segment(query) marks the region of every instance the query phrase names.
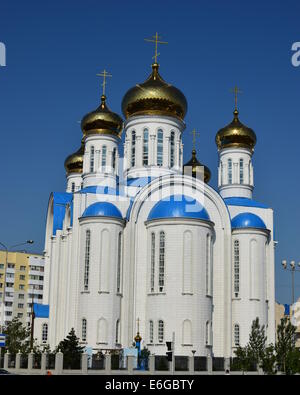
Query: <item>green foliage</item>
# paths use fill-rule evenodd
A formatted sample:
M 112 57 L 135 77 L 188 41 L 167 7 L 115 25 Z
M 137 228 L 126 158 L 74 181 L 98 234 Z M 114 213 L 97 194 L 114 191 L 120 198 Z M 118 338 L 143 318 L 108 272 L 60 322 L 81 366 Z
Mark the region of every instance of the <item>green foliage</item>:
M 261 364 L 262 361 L 265 353 L 267 336 L 266 338 L 265 334 L 265 330 L 264 326 L 261 327 L 259 323 L 259 319 L 257 318 L 253 321 L 251 331 L 249 338 L 248 349 L 249 355 L 253 362 L 257 364 Z
M 295 352 L 294 346 L 295 342 L 295 335 L 296 329 L 291 323 L 288 317 L 284 317 L 281 321 L 277 328 L 277 342 L 275 347 L 276 351 L 276 358 L 278 366 L 280 370 L 287 374 L 293 374 L 297 372 L 297 370 L 295 371 L 297 365 L 296 358 L 300 356 Z
M 242 370 L 243 372 L 248 371 L 250 370 L 252 365 L 253 365 L 250 354 L 248 346 L 242 347 L 239 346 L 235 351 L 236 357 L 234 363 L 234 370 Z
M 26 354 L 30 352 L 30 329 L 26 328 L 23 324 L 18 318 L 14 318 L 5 328 L 3 332 L 6 334 L 6 344 L 5 351 L 9 351 L 10 354 L 16 354 L 20 351 L 22 354 Z
M 64 358 L 63 356 L 64 368 L 67 369 L 80 369 L 81 357 L 82 352 L 83 354 L 84 347 L 80 346 L 79 339 L 76 335 L 75 332 L 74 328 L 72 328 L 68 335 L 64 340 L 60 342 L 56 349 L 56 352 L 60 351 L 61 353 L 62 351 Z
M 276 359 L 275 348 L 273 344 L 271 344 L 266 347 L 265 346 L 264 352 L 262 355 L 260 366 L 266 374 L 271 375 L 275 374 L 276 372 Z

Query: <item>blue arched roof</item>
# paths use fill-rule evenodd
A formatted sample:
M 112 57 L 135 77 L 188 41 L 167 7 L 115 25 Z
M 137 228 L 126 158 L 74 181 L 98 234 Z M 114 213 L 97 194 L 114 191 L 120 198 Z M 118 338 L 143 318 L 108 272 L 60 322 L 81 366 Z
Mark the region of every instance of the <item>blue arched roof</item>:
M 165 198 L 158 202 L 151 210 L 148 216 L 148 220 L 158 219 L 163 218 L 190 218 L 206 220 L 211 220 L 206 210 L 196 199 L 183 195 L 173 195 Z
M 245 213 L 241 213 L 236 216 L 232 219 L 231 224 L 233 229 L 242 228 L 253 228 L 266 229 L 266 226 L 263 220 L 258 216 L 252 213 L 247 212 Z
M 114 217 L 122 219 L 122 215 L 120 211 L 116 206 L 111 203 L 107 202 L 96 202 L 87 207 L 84 212 L 82 216 L 83 217 L 103 216 L 110 217 Z

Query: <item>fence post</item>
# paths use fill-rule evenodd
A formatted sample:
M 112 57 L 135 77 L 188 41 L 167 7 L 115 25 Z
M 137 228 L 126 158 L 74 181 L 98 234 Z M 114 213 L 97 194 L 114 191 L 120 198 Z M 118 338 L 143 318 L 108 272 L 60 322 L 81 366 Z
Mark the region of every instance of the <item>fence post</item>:
M 212 358 L 211 356 L 207 356 L 207 372 L 210 376 L 213 372 L 213 363 Z
M 154 374 L 155 372 L 155 355 L 150 355 L 149 358 L 148 362 L 149 364 L 149 370 L 150 374 Z
M 82 374 L 85 374 L 85 376 L 88 372 L 88 354 L 86 353 L 82 353 L 81 358 L 81 366 Z
M 107 355 L 105 355 L 105 373 L 106 375 L 111 374 L 111 355 L 109 354 Z
M 188 359 L 189 357 L 188 362 L 188 366 L 189 374 L 194 374 L 194 360 L 195 362 L 194 356 L 189 356 Z
M 17 370 L 20 369 L 21 355 L 20 349 L 16 355 L 16 358 L 15 367 Z
M 55 358 L 55 374 L 61 375 L 63 370 L 63 354 L 60 350 L 56 353 Z
M 28 369 L 29 371 L 33 369 L 33 360 L 34 356 L 33 351 L 32 349 L 31 351 L 28 355 Z
M 41 355 L 41 370 L 43 373 L 46 369 L 46 361 L 47 355 L 44 351 Z
M 9 355 L 10 355 L 8 349 L 7 351 L 4 355 L 4 369 L 8 369 Z

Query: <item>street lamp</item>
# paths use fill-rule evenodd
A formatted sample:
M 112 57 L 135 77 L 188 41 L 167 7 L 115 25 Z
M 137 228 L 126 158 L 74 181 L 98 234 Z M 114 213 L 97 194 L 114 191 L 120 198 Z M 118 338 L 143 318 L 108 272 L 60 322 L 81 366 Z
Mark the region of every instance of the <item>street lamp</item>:
M 286 260 L 282 260 L 282 265 L 284 269 L 290 271 L 292 275 L 292 305 L 294 305 L 294 295 L 295 291 L 294 280 L 295 271 L 300 272 L 300 269 L 298 269 L 297 270 L 296 265 L 294 260 L 290 261 L 290 268 L 288 267 L 287 262 Z M 300 263 L 299 261 L 297 266 L 300 267 Z

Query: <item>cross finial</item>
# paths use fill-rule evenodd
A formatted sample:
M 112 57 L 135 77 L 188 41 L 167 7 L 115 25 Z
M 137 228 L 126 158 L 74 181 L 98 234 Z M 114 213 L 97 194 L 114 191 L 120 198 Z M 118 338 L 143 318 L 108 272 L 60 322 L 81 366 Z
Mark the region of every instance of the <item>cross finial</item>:
M 235 110 L 237 110 L 237 102 L 238 94 L 242 93 L 242 91 L 236 86 L 230 91 L 234 93 L 235 101 Z
M 101 73 L 97 74 L 97 76 L 103 77 L 103 83 L 101 84 L 103 88 L 102 95 L 105 96 L 105 92 L 106 80 L 107 77 L 111 77 L 113 76 L 104 69 Z
M 160 41 L 161 37 L 161 35 L 160 37 L 156 31 L 156 33 L 154 37 L 153 35 L 151 39 L 143 39 L 146 41 L 155 43 L 155 53 L 152 59 L 154 58 L 155 63 L 157 63 L 157 57 L 161 54 L 157 52 L 158 46 L 158 44 L 168 44 L 168 42 Z
M 197 132 L 195 128 L 189 133 L 193 134 L 193 150 L 197 149 L 196 148 L 196 138 L 197 134 L 199 137 L 200 133 L 198 130 Z

